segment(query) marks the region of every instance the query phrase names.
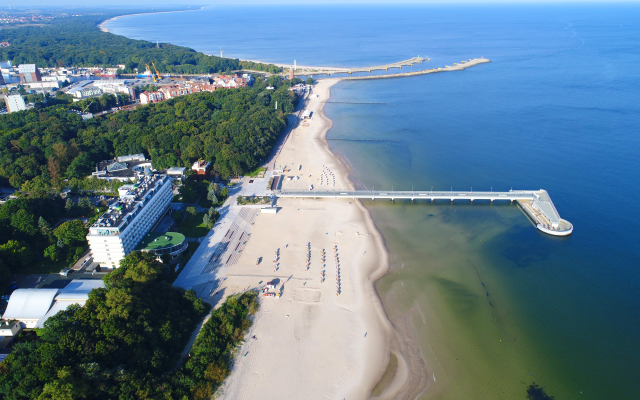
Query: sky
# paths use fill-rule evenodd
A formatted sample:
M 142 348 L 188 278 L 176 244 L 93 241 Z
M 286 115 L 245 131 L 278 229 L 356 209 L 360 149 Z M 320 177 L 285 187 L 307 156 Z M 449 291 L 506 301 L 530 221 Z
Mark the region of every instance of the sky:
M 136 8 L 178 6 L 182 7 L 187 6 L 196 6 L 222 4 L 295 4 L 299 5 L 320 4 L 343 4 L 347 3 L 356 4 L 396 4 L 400 3 L 423 4 L 446 3 L 559 3 L 600 2 L 604 3 L 623 2 L 637 2 L 638 0 L 520 0 L 403 0 L 399 1 L 385 0 L 267 0 L 203 0 L 199 1 L 189 0 L 110 0 L 106 2 L 100 2 L 99 6 L 102 7 Z M 63 7 L 68 6 L 87 7 L 87 0 L 0 0 L 0 9 L 7 9 L 8 6 L 13 7 Z

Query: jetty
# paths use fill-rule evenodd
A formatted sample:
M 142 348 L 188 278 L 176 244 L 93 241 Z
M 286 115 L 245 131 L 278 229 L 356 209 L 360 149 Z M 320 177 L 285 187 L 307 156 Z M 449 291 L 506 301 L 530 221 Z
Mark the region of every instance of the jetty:
M 339 198 L 362 199 L 386 199 L 390 200 L 403 199 L 414 201 L 419 200 L 429 200 L 433 202 L 437 200 L 464 201 L 487 200 L 491 202 L 498 201 L 516 201 L 541 232 L 556 236 L 566 236 L 571 234 L 574 226 L 568 221 L 561 218 L 545 189 L 539 190 L 511 190 L 506 192 L 484 191 L 479 192 L 469 191 L 389 191 L 357 190 L 339 190 L 335 191 L 325 190 L 293 191 L 276 191 L 275 196 L 283 198 Z
M 455 71 L 460 71 L 470 67 L 485 63 L 491 62 L 490 60 L 482 58 L 478 59 L 470 59 L 467 61 L 462 61 L 459 63 L 455 63 L 451 66 L 440 67 L 431 69 L 411 72 L 390 74 L 374 75 L 351 77 L 345 77 L 341 80 L 361 80 L 376 79 L 397 78 L 415 76 L 435 73 Z

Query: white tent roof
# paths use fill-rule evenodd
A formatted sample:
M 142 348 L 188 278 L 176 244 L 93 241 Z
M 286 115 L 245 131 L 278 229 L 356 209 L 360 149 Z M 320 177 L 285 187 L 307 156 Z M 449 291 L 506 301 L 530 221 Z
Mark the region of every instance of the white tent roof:
M 42 328 L 47 319 L 56 314 L 60 311 L 65 310 L 72 304 L 78 304 L 82 306 L 86 303 L 87 297 L 83 300 L 57 300 L 51 308 L 38 322 L 35 328 Z
M 54 315 L 59 311 L 64 310 L 71 304 L 77 304 L 84 305 L 87 301 L 89 292 L 96 288 L 103 288 L 105 283 L 101 280 L 76 280 L 71 281 L 64 289 L 18 289 L 14 291 L 9 300 L 6 311 L 2 317 L 6 319 L 27 320 L 39 320 L 36 327 L 42 327 L 44 323 L 50 316 Z
M 100 279 L 85 279 L 81 280 L 79 279 L 75 279 L 70 282 L 64 289 L 60 289 L 60 293 L 64 293 L 72 291 L 75 292 L 85 292 L 87 293 L 94 289 L 99 288 L 104 288 L 104 282 Z
M 3 317 L 5 319 L 15 319 L 19 320 L 32 319 L 38 319 L 44 316 L 49 310 L 59 289 L 17 289 L 12 294 Z
M 88 300 L 88 292 L 82 292 L 70 291 L 68 292 L 64 291 L 60 291 L 56 297 L 55 296 L 55 301 L 64 301 L 68 300 L 75 301 L 84 301 Z

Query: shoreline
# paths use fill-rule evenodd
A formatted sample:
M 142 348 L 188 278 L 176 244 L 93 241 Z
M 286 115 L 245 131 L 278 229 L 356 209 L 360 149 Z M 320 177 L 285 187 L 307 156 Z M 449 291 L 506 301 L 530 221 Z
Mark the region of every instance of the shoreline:
M 361 212 L 369 231 L 375 239 L 376 245 L 383 256 L 380 260 L 378 268 L 369 274 L 367 283 L 372 293 L 371 300 L 379 315 L 380 322 L 384 325 L 387 335 L 387 346 L 383 373 L 377 377 L 375 385 L 371 388 L 371 392 L 377 387 L 388 367 L 392 353 L 396 356 L 398 365 L 391 381 L 376 398 L 381 399 L 393 399 L 401 397 L 408 398 L 415 398 L 425 391 L 429 382 L 424 358 L 416 347 L 412 345 L 415 341 L 415 334 L 409 317 L 399 318 L 397 323 L 392 322 L 384 307 L 382 299 L 376 288 L 376 282 L 386 274 L 391 268 L 390 255 L 383 235 L 377 227 L 370 210 L 365 207 L 359 199 L 354 200 Z M 326 137 L 333 123 L 325 114 L 324 109 L 327 100 L 331 98 L 330 89 L 345 78 L 327 78 L 323 80 L 335 80 L 329 87 L 329 96 L 322 103 L 319 113 L 323 119 L 329 121 L 329 127 L 321 134 L 321 139 L 328 152 L 344 170 L 351 189 L 355 189 L 355 185 L 349 176 L 350 167 L 342 157 L 331 150 Z M 403 334 L 403 330 L 397 326 L 398 322 L 408 327 L 409 335 Z
M 376 289 L 376 282 L 390 270 L 389 254 L 384 238 L 378 229 L 370 212 L 359 200 L 354 200 L 357 211 L 353 219 L 358 221 L 363 229 L 362 235 L 370 236 L 371 242 L 364 253 L 379 254 L 375 262 L 359 262 L 355 264 L 360 271 L 348 271 L 356 276 L 352 283 L 361 294 L 350 300 L 350 305 L 363 311 L 352 310 L 354 316 L 341 321 L 366 327 L 365 337 L 378 337 L 377 344 L 364 351 L 353 352 L 358 340 L 345 333 L 333 337 L 334 346 L 338 341 L 343 353 L 350 352 L 349 360 L 334 354 L 308 359 L 302 363 L 299 359 L 308 357 L 315 347 L 322 347 L 323 340 L 309 340 L 305 349 L 295 345 L 301 340 L 270 338 L 280 343 L 273 348 L 298 348 L 289 361 L 279 360 L 272 365 L 274 371 L 290 371 L 282 375 L 300 374 L 300 369 L 309 370 L 319 363 L 335 370 L 342 370 L 344 375 L 335 375 L 329 397 L 370 398 L 387 370 L 392 354 L 397 358 L 397 366 L 392 379 L 376 398 L 391 399 L 401 396 L 414 398 L 426 389 L 428 382 L 425 363 L 411 336 L 412 330 L 407 334 L 408 319 L 391 320 Z M 324 106 L 330 95 L 331 88 L 344 78 L 328 78 L 318 82 L 314 87 L 325 86 L 326 94 L 316 107 L 316 118 L 322 122 L 318 136 L 307 136 L 305 142 L 316 142 L 336 167 L 336 177 L 343 182 L 344 187 L 354 188 L 354 184 L 349 178 L 349 168 L 339 156 L 331 151 L 326 137 L 333 123 L 325 114 Z M 222 398 L 249 398 L 254 387 L 258 388 L 270 384 L 275 379 L 258 379 L 245 368 L 246 358 L 237 356 L 231 376 L 223 383 Z M 257 333 L 261 338 L 259 345 L 250 346 L 250 353 L 259 353 L 257 362 L 249 361 L 249 369 L 268 365 L 275 360 L 274 355 L 264 356 L 269 350 L 260 348 L 268 340 L 262 335 L 260 323 L 269 318 L 271 313 L 283 305 L 262 304 L 271 309 L 265 310 L 262 306 L 251 334 Z M 254 286 L 256 282 L 249 282 L 248 275 L 234 274 L 236 267 L 231 267 L 224 287 L 233 293 L 241 288 Z M 126 16 L 203 10 L 194 10 L 166 11 L 120 15 L 104 21 L 98 27 L 104 32 L 110 32 L 104 25 L 109 21 Z M 279 199 L 288 208 L 310 203 L 299 200 Z M 296 319 L 305 319 L 304 311 L 288 309 L 287 313 Z M 303 288 L 295 288 L 289 301 L 304 303 L 299 301 Z M 265 234 L 258 229 L 253 235 L 251 242 L 267 239 Z M 296 236 L 300 221 L 292 222 L 287 232 Z M 321 201 L 342 209 L 346 200 Z M 282 144 L 283 149 L 291 146 L 291 137 Z M 334 310 L 330 311 L 333 324 L 337 319 Z M 332 67 L 308 67 L 300 66 L 297 68 L 323 68 L 337 70 Z M 288 135 L 293 136 L 299 126 L 291 129 Z M 295 391 L 288 396 L 285 392 L 282 397 L 295 398 Z M 251 243 L 245 250 L 249 254 L 254 247 Z M 306 381 L 311 388 L 318 381 Z M 264 303 L 284 300 L 267 299 Z M 283 155 L 279 154 L 276 158 L 276 164 Z M 245 385 L 249 388 L 239 388 L 238 384 Z M 256 219 L 256 225 L 265 217 Z M 280 322 L 270 328 L 280 327 Z M 360 368 L 352 368 L 354 362 Z M 245 344 L 242 351 L 247 355 Z M 279 273 L 272 276 L 285 276 Z
M 101 32 L 112 33 L 104 25 L 108 22 L 120 18 L 130 16 L 142 15 L 153 14 L 176 13 L 183 12 L 197 11 L 213 6 L 211 5 L 209 6 L 203 6 L 198 9 L 180 10 L 167 11 L 147 12 L 140 13 L 126 14 L 115 16 L 101 22 L 98 26 Z
M 369 212 L 360 201 L 348 199 L 326 199 L 322 200 L 277 198 L 277 213 L 260 215 L 252 226 L 250 237 L 236 264 L 224 271 L 223 296 L 249 289 L 260 289 L 264 283 L 274 278 L 283 284 L 280 298 L 261 297 L 261 306 L 247 335 L 246 341 L 239 349 L 230 375 L 217 393 L 221 399 L 250 399 L 262 393 L 266 386 L 278 387 L 279 397 L 286 399 L 299 399 L 302 393 L 314 393 L 314 397 L 361 399 L 369 399 L 387 371 L 392 353 L 398 359 L 398 366 L 389 385 L 375 398 L 390 399 L 422 391 L 425 379 L 415 379 L 416 368 L 420 367 L 410 349 L 415 347 L 388 317 L 374 283 L 389 271 L 389 255 L 384 240 Z M 299 179 L 284 179 L 283 185 L 288 188 L 330 185 L 329 179 L 336 188 L 354 188 L 348 176 L 348 169 L 330 149 L 326 136 L 333 123 L 324 113 L 324 105 L 330 97 L 330 88 L 342 79 L 321 81 L 313 87 L 313 94 L 299 108 L 313 111 L 309 125 L 292 122 L 291 129 L 276 158 L 269 164 L 286 171 L 283 176 L 297 175 Z M 328 255 L 326 262 L 320 257 L 323 253 Z M 274 251 L 276 255 L 272 263 L 270 258 Z

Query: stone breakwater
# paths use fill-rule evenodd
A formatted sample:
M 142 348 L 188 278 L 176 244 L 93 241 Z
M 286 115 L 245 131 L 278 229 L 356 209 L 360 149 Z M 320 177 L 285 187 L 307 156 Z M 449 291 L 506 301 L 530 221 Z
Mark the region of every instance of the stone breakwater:
M 459 63 L 455 63 L 451 66 L 446 66 L 442 68 L 437 68 L 419 71 L 402 73 L 392 74 L 376 75 L 352 77 L 342 77 L 341 80 L 363 80 L 374 79 L 397 78 L 414 76 L 434 73 L 454 71 L 460 71 L 477 65 L 491 62 L 490 60 L 481 58 L 482 59 L 470 59 L 467 61 L 463 61 Z

